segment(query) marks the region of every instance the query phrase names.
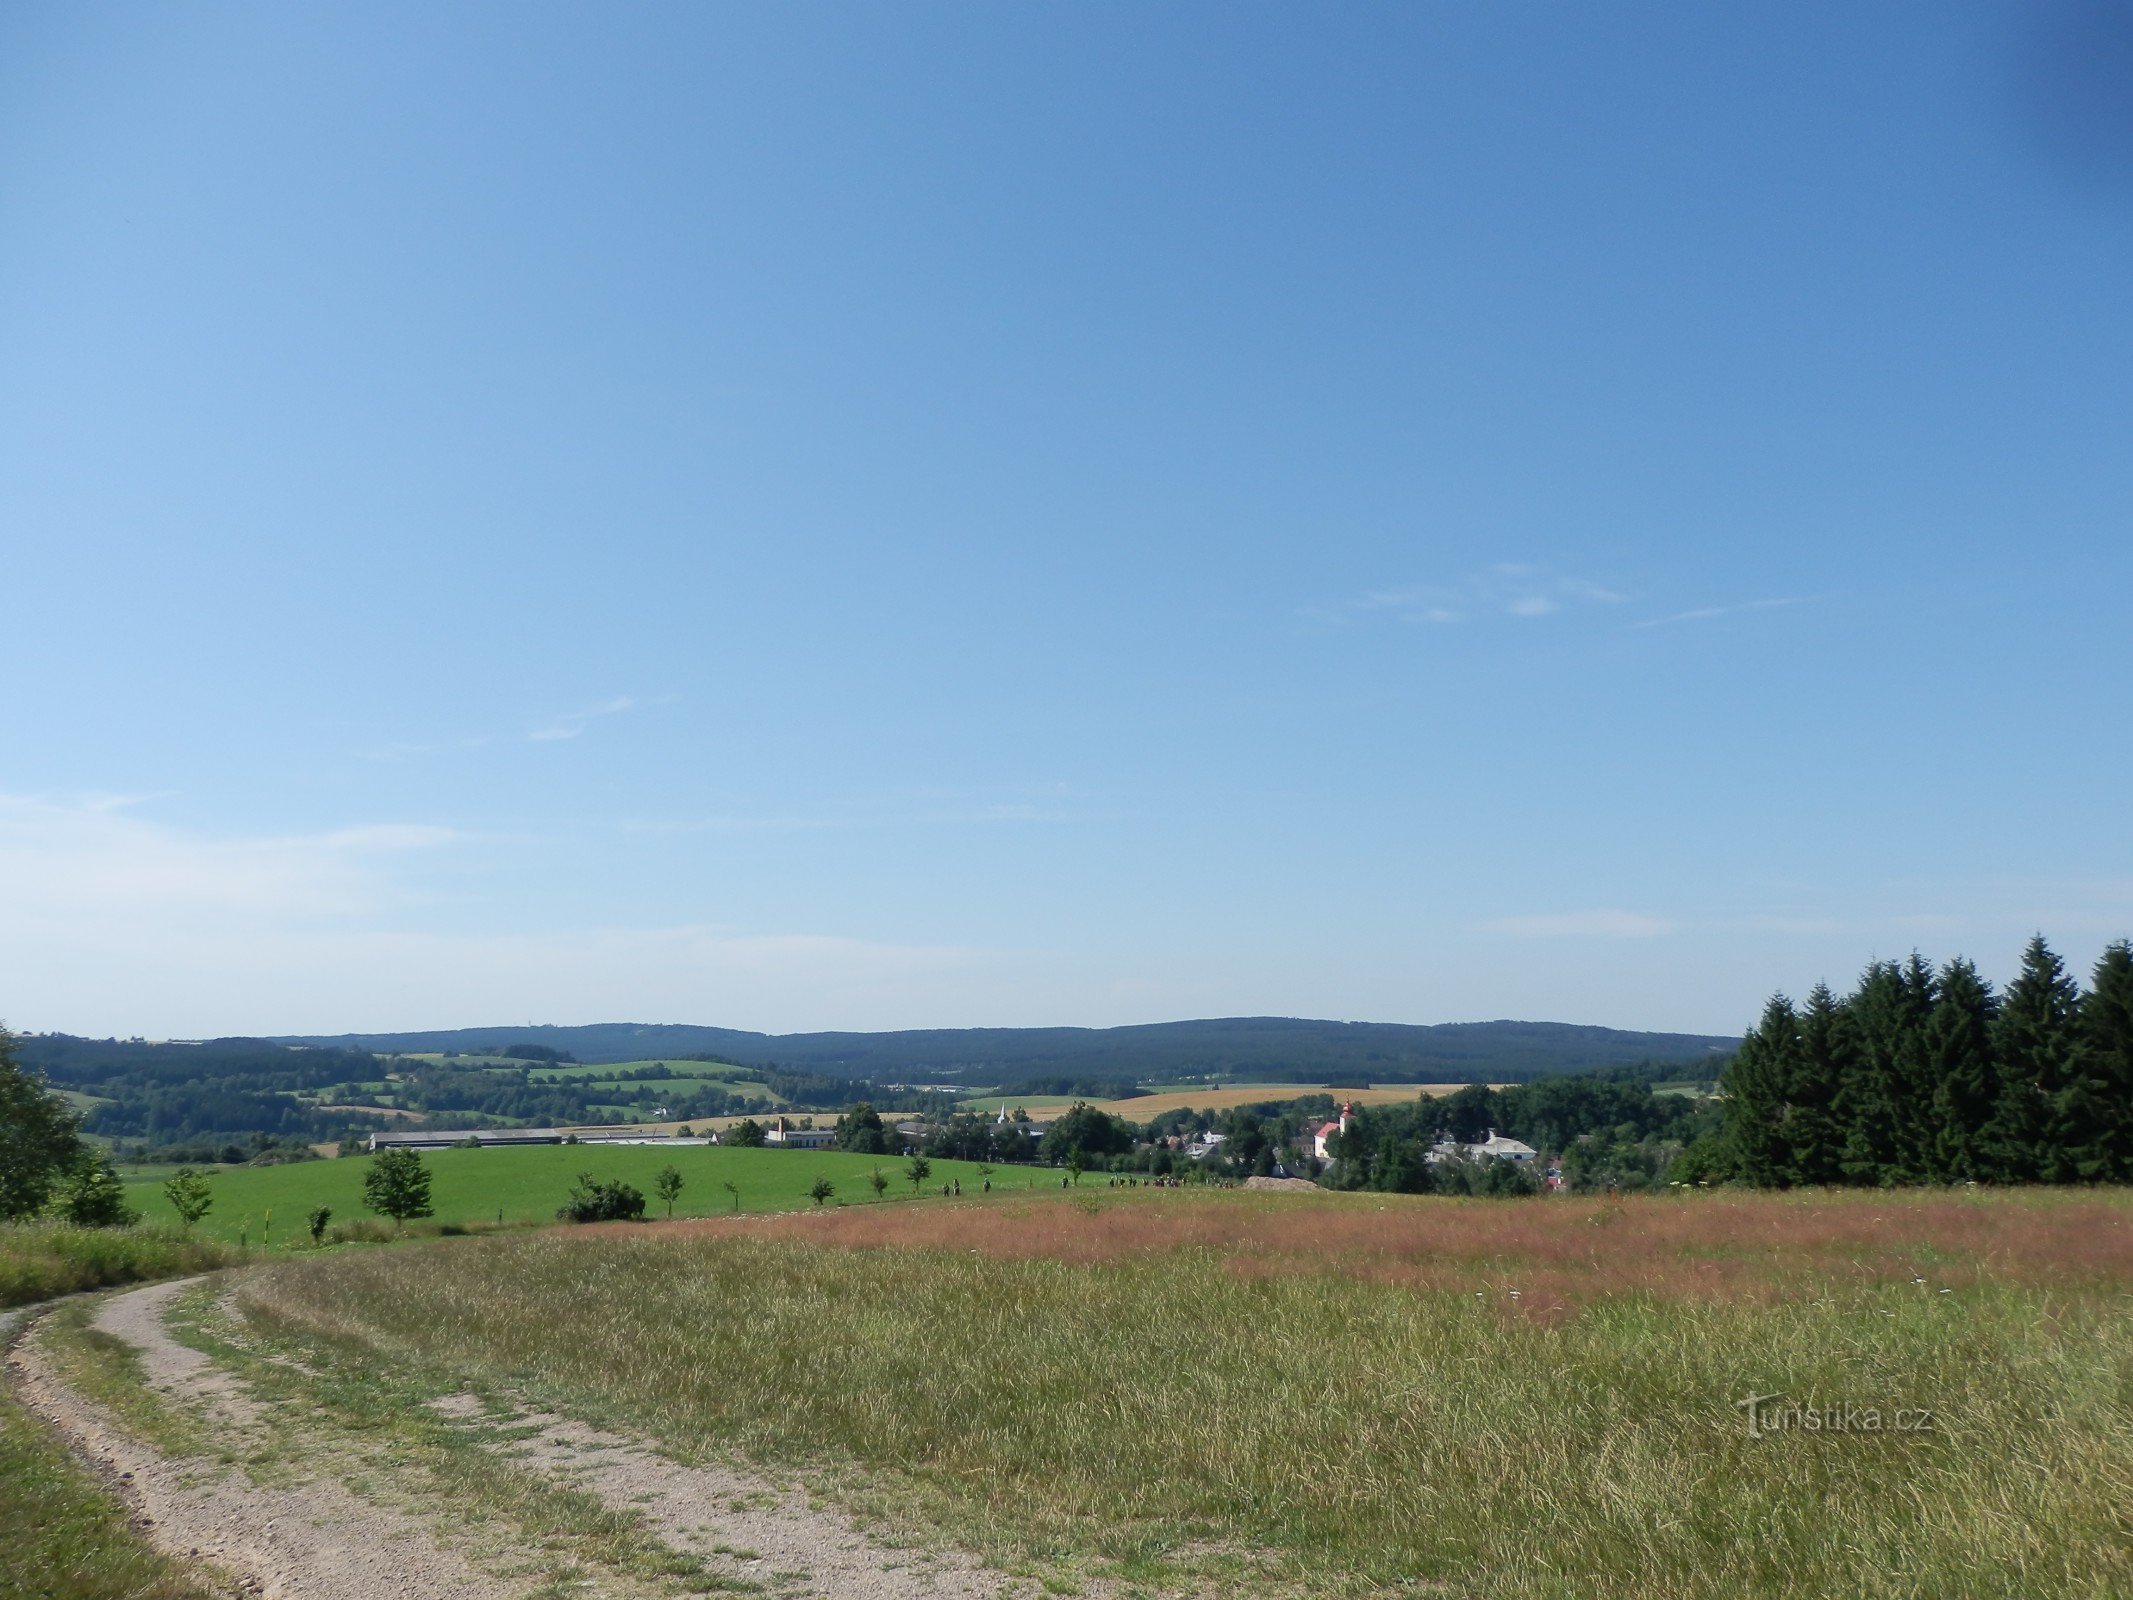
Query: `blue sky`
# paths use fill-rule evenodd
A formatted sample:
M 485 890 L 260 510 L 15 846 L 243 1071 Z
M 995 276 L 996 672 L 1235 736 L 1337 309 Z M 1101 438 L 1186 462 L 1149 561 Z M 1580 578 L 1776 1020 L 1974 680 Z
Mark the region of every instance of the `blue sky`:
M 2079 965 L 2133 927 L 2127 597 L 2133 590 L 2133 30 L 2122 7 L 2060 6 L 597 5 L 14 7 L 0 17 L 0 751 L 0 1014 L 19 1027 L 163 1035 L 636 1019 L 775 1028 L 1119 1022 L 1258 1012 L 1425 1022 L 1513 1016 L 1735 1033 L 1765 998 L 1915 947 L 2005 974 L 2040 927 Z

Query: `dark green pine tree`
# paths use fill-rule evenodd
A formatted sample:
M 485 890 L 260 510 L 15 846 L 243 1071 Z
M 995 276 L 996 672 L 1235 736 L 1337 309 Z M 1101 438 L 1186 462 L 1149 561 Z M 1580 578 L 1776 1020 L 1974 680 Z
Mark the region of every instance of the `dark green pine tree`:
M 1898 970 L 1900 1013 L 1894 1023 L 1894 1047 L 1891 1070 L 1894 1085 L 1895 1181 L 1906 1184 L 1941 1180 L 1935 1108 L 1939 1075 L 1930 1048 L 1930 1022 L 1939 998 L 1939 976 L 1921 954 L 1915 951 Z
M 2020 974 L 2007 988 L 1993 1031 L 1993 1047 L 1999 1070 L 2001 1097 L 1984 1142 L 1997 1179 L 2003 1182 L 2066 1182 L 2076 1177 L 2072 1155 L 2059 1142 L 2064 1097 L 2070 1085 L 2075 1052 L 2078 988 L 2040 934 L 2029 941 Z
M 2094 969 L 2090 990 L 2082 999 L 2079 1012 L 2083 1073 L 2092 1086 L 2097 1101 L 2099 1129 L 2092 1143 L 2094 1170 L 2084 1174 L 2099 1182 L 2133 1182 L 2133 946 L 2123 941 L 2108 946 Z
M 1926 1050 L 1933 1076 L 1934 1178 L 1948 1182 L 1989 1181 L 1996 1175 L 1986 1137 L 2002 1094 L 1992 1043 L 1998 1000 L 1972 963 L 1959 958 L 1943 968 L 1926 1033 Z
M 1909 966 L 1875 961 L 1864 971 L 1858 988 L 1842 1008 L 1849 1069 L 1840 1085 L 1836 1109 L 1846 1137 L 1839 1167 L 1847 1182 L 1884 1186 L 1923 1178 L 1926 1111 L 1915 1104 L 1919 1095 L 1931 1096 L 1923 1065 L 1923 1022 L 1930 1013 L 1931 992 L 1916 981 L 1923 964 L 1915 957 Z
M 1771 999 L 1760 1022 L 1745 1035 L 1741 1047 L 1724 1073 L 1725 1129 L 1729 1165 L 1735 1177 L 1760 1187 L 1786 1187 L 1797 1181 L 1787 1129 L 1788 1093 L 1799 1075 L 1800 1040 L 1797 1016 L 1790 1001 L 1780 993 Z
M 1837 1115 L 1838 1092 L 1848 1070 L 1846 1032 L 1839 1003 L 1825 983 L 1818 983 L 1809 995 L 1798 1022 L 1799 1049 L 1794 1065 L 1795 1076 L 1788 1094 L 1790 1113 L 1784 1124 L 1790 1163 L 1798 1183 L 1821 1185 L 1843 1181 L 1844 1132 Z

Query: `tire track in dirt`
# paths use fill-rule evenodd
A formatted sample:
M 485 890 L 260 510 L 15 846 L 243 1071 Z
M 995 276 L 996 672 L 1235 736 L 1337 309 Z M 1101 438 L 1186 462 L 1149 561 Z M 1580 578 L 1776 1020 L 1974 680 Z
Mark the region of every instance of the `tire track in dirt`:
M 775 1487 L 756 1475 L 727 1468 L 678 1464 L 630 1438 L 547 1413 L 493 1413 L 474 1395 L 455 1395 L 433 1404 L 441 1415 L 463 1423 L 537 1432 L 487 1446 L 596 1496 L 611 1508 L 635 1511 L 664 1543 L 750 1582 L 830 1600 L 1002 1600 L 1031 1588 L 958 1552 L 891 1549 L 861 1533 L 849 1519 L 812 1505 L 803 1490 Z
M 224 1594 L 278 1600 L 521 1600 L 531 1588 L 483 1572 L 433 1538 L 420 1521 L 360 1499 L 338 1482 L 323 1479 L 284 1487 L 261 1487 L 235 1466 L 165 1455 L 128 1434 L 108 1414 L 68 1389 L 41 1348 L 34 1328 L 8 1355 L 19 1398 L 104 1475 L 134 1512 L 134 1524 L 151 1543 L 193 1569 L 202 1583 Z M 136 1347 L 149 1385 L 173 1401 L 201 1400 L 209 1417 L 238 1444 L 259 1426 L 259 1410 L 231 1376 L 170 1337 L 160 1318 L 172 1298 L 200 1280 L 192 1278 L 133 1291 L 108 1301 L 91 1325 Z
M 554 1591 L 543 1577 L 504 1577 L 483 1569 L 416 1516 L 363 1498 L 325 1471 L 297 1483 L 258 1484 L 234 1463 L 163 1455 L 64 1383 L 33 1326 L 7 1355 L 18 1397 L 102 1473 L 133 1511 L 136 1529 L 222 1595 L 282 1600 L 516 1600 Z M 679 1465 L 632 1438 L 545 1413 L 493 1413 L 474 1396 L 453 1396 L 433 1407 L 441 1420 L 468 1427 L 481 1447 L 631 1515 L 671 1551 L 697 1557 L 724 1579 L 777 1596 L 846 1600 L 1008 1600 L 1033 1588 L 960 1552 L 893 1548 L 863 1533 L 850 1518 L 812 1504 L 805 1492 L 735 1468 Z M 243 1457 L 270 1441 L 286 1446 L 287 1413 L 267 1411 L 235 1373 L 175 1339 L 163 1322 L 172 1302 L 201 1278 L 159 1284 L 111 1297 L 89 1324 L 136 1350 L 145 1383 L 161 1397 L 204 1417 L 229 1455 Z

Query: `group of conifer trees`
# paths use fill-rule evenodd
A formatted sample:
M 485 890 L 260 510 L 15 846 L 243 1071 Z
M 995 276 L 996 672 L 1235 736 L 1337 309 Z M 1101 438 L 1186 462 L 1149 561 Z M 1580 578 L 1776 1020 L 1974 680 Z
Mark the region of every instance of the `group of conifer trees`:
M 2085 994 L 2040 936 L 2029 943 L 2019 976 L 1999 993 L 1964 959 L 1935 970 L 1921 956 L 1870 965 L 1853 993 L 1840 999 L 1820 984 L 1799 1008 L 1781 995 L 1771 1001 L 1725 1074 L 1727 1157 L 1733 1177 L 1756 1185 L 2133 1182 L 2133 949 L 2122 941 L 2103 952 Z

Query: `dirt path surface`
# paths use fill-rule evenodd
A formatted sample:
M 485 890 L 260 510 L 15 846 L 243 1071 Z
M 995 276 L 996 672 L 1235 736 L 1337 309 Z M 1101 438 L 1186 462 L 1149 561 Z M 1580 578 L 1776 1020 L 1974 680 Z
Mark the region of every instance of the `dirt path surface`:
M 66 1386 L 34 1327 L 7 1355 L 18 1396 L 101 1472 L 133 1510 L 135 1525 L 153 1544 L 196 1567 L 201 1581 L 225 1596 L 288 1600 L 518 1600 L 557 1592 L 544 1577 L 490 1572 L 420 1516 L 358 1496 L 333 1473 L 350 1469 L 322 1449 L 307 1459 L 287 1409 L 271 1411 L 250 1394 L 240 1376 L 173 1338 L 163 1321 L 172 1301 L 200 1279 L 136 1289 L 106 1301 L 90 1325 L 135 1349 L 146 1384 L 167 1400 L 207 1419 L 222 1459 L 165 1456 Z M 1003 1600 L 1033 1588 L 962 1557 L 891 1548 L 861 1534 L 848 1519 L 812 1504 L 805 1493 L 741 1471 L 678 1465 L 630 1439 L 547 1414 L 497 1414 L 469 1395 L 436 1404 L 440 1417 L 467 1427 L 478 1445 L 634 1516 L 672 1551 L 698 1557 L 716 1574 L 783 1600 Z M 583 1571 L 578 1590 L 588 1595 L 659 1593 L 640 1579 Z M 277 1461 L 300 1461 L 304 1470 L 271 1472 L 262 1483 L 235 1464 L 271 1444 Z
M 69 1391 L 31 1333 L 9 1356 L 21 1398 L 105 1475 L 135 1512 L 135 1524 L 155 1546 L 198 1567 L 200 1581 L 229 1595 L 287 1600 L 518 1600 L 528 1589 L 493 1578 L 435 1542 L 416 1520 L 360 1500 L 338 1483 L 325 1480 L 269 1489 L 252 1483 L 240 1469 L 192 1459 L 173 1460 L 126 1434 L 107 1414 Z M 159 1317 L 170 1300 L 196 1279 L 136 1290 L 107 1302 L 93 1325 L 137 1347 L 150 1385 L 175 1400 L 197 1399 L 241 1447 L 244 1433 L 257 1427 L 257 1407 L 203 1357 L 171 1340 Z
M 435 1408 L 455 1420 L 539 1431 L 497 1448 L 617 1507 L 634 1509 L 669 1547 L 697 1556 L 734 1578 L 832 1600 L 988 1600 L 1026 1589 L 960 1555 L 889 1549 L 857 1532 L 848 1520 L 812 1505 L 803 1490 L 772 1487 L 758 1476 L 725 1469 L 679 1465 L 626 1437 L 545 1413 L 491 1414 L 475 1396 L 453 1396 Z

